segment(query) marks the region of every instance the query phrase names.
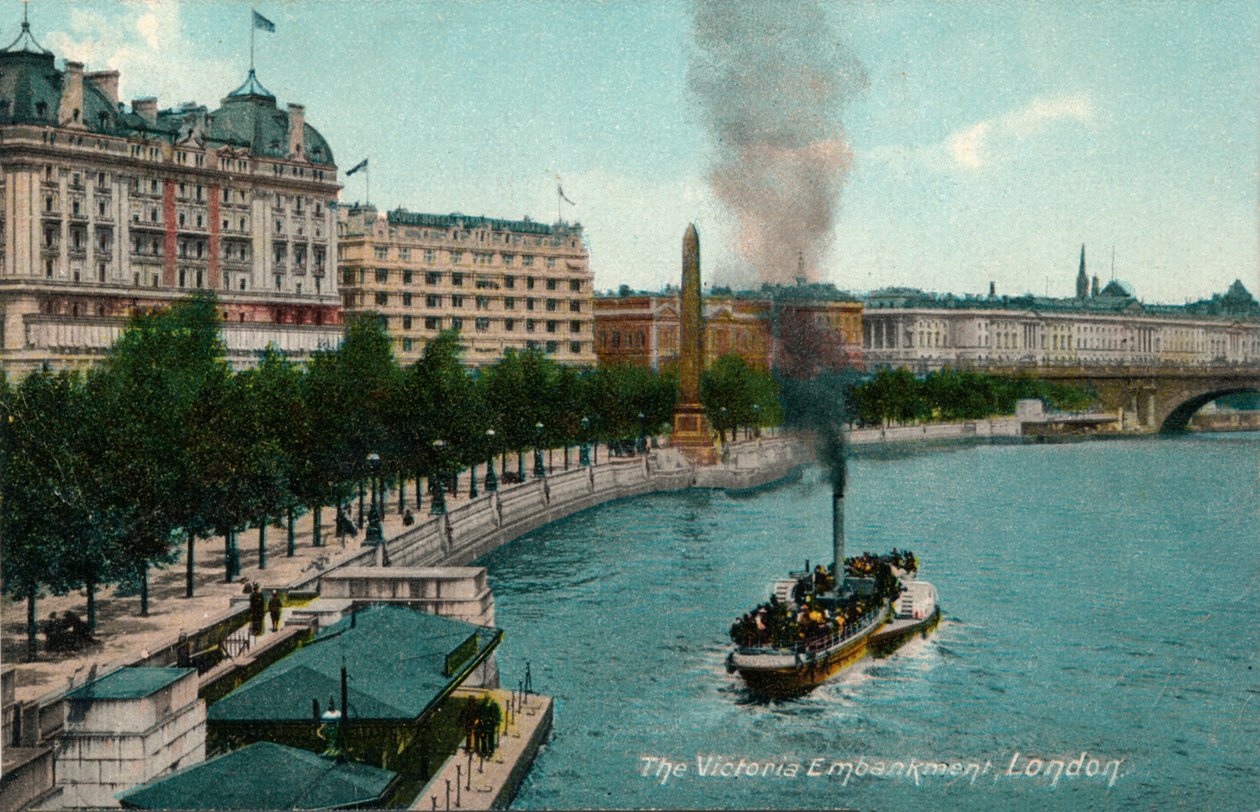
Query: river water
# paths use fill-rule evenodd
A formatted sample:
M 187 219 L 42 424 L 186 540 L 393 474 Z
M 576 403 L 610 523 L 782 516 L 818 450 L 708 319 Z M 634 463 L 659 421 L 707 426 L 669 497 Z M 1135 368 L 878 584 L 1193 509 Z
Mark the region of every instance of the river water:
M 682 807 L 922 809 L 1256 809 L 1260 804 L 1260 437 L 1255 433 L 1054 445 L 980 446 L 852 459 L 846 521 L 849 552 L 912 548 L 941 595 L 946 617 L 934 636 L 914 641 L 886 660 L 865 660 L 801 700 L 756 703 L 723 667 L 731 621 L 767 596 L 769 582 L 789 569 L 830 557 L 830 489 L 817 469 L 794 483 L 744 498 L 702 491 L 655 495 L 601 506 L 526 536 L 485 557 L 506 638 L 498 655 L 506 686 L 515 687 L 529 659 L 535 689 L 556 698 L 555 732 L 516 798 L 515 807 Z

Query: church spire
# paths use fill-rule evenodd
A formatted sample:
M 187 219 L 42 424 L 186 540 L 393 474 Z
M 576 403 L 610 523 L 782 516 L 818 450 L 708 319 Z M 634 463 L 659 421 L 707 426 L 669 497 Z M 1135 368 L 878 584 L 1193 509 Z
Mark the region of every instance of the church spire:
M 1079 270 L 1076 280 L 1076 298 L 1082 300 L 1087 299 L 1089 292 L 1089 279 L 1086 274 L 1085 251 L 1085 246 L 1083 243 L 1081 247 Z

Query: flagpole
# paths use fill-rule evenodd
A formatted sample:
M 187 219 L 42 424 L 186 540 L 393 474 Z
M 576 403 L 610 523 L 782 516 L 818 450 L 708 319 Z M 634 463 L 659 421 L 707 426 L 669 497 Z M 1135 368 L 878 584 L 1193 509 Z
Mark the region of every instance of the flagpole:
M 257 27 L 252 15 L 253 13 L 251 9 L 250 28 L 251 35 L 250 38 L 250 73 L 254 73 L 254 44 L 255 36 L 254 32 L 256 27 Z
M 365 193 L 366 205 L 370 205 L 370 162 L 364 169 L 366 186 Z

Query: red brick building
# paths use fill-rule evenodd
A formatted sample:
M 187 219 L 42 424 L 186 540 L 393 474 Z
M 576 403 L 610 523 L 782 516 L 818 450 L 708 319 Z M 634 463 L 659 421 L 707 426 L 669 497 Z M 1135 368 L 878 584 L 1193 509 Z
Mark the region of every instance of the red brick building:
M 792 368 L 861 365 L 861 304 L 855 300 L 749 293 L 705 295 L 704 300 L 706 366 L 724 355 L 737 354 L 755 368 L 767 370 L 779 363 Z M 679 294 L 675 289 L 659 293 L 636 293 L 595 297 L 595 351 L 600 364 L 626 363 L 659 369 L 675 362 L 679 351 Z

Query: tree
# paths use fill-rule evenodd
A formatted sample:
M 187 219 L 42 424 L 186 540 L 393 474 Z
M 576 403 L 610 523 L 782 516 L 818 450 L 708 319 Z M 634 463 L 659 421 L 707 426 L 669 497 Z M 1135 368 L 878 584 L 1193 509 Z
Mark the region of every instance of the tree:
M 118 566 L 129 569 L 138 584 L 142 616 L 148 613 L 148 568 L 171 560 L 173 543 L 183 539 L 187 542 L 188 581 L 191 592 L 196 536 L 205 520 L 195 459 L 189 450 L 199 403 L 220 385 L 228 373 L 220 336 L 217 303 L 213 294 L 196 294 L 164 310 L 136 314 L 100 366 L 94 369 L 88 383 L 91 396 L 109 417 L 102 424 L 101 464 L 108 473 L 104 498 L 113 533 L 126 540 Z
M 314 545 L 322 545 L 321 507 L 328 504 L 339 504 L 350 493 L 354 483 L 362 481 L 369 473 L 367 458 L 372 452 L 387 458 L 397 455 L 389 445 L 388 416 L 400 378 L 390 339 L 378 315 L 370 312 L 358 315 L 347 324 L 345 338 L 338 349 L 315 354 L 303 379 L 303 402 L 308 421 L 295 458 L 298 464 L 293 480 L 294 490 L 314 512 Z
M 109 572 L 111 549 L 98 538 L 91 501 L 95 478 L 103 472 L 92 470 L 85 442 L 87 406 L 81 375 L 70 370 L 54 374 L 45 368 L 29 374 L 15 391 L 5 386 L 0 393 L 4 398 L 2 509 L 0 516 L 0 540 L 4 570 L 4 592 L 14 599 L 26 599 L 28 659 L 35 659 L 38 628 L 36 602 L 44 588 L 60 595 L 83 584 L 88 590 L 89 625 L 95 625 L 95 590 Z
M 272 434 L 276 428 L 261 399 L 264 394 L 254 386 L 260 373 L 249 371 L 232 376 L 224 374 L 206 380 L 202 395 L 192 407 L 188 436 L 188 453 L 197 479 L 196 492 L 199 498 L 194 511 L 195 520 L 186 529 L 189 534 L 203 538 L 213 535 L 223 536 L 225 545 L 225 580 L 230 583 L 241 572 L 237 532 L 245 526 L 266 519 L 287 495 L 287 470 L 279 439 Z
M 556 364 L 537 350 L 517 351 L 509 348 L 496 363 L 482 369 L 478 383 L 481 388 L 490 421 L 496 427 L 496 439 L 502 438 L 503 448 L 517 451 L 519 468 L 523 475 L 524 463 L 520 454 L 538 441 L 536 425 L 550 419 L 555 391 Z
M 403 438 L 409 470 L 437 475 L 450 474 L 450 464 L 474 465 L 484 459 L 487 452 L 485 433 L 492 421 L 486 410 L 481 391 L 461 363 L 462 349 L 457 331 L 445 331 L 427 344 L 421 357 L 404 374 L 405 401 L 401 410 L 404 418 L 394 431 Z M 447 445 L 440 455 L 433 449 L 433 442 L 440 439 Z
M 309 418 L 303 398 L 303 372 L 274 348 L 269 347 L 263 354 L 257 367 L 240 374 L 245 378 L 241 382 L 261 443 L 267 446 L 267 457 L 276 468 L 275 479 L 266 480 L 271 487 L 258 493 L 256 520 L 260 535 L 260 559 L 263 553 L 264 536 L 266 524 L 279 520 L 301 506 L 295 490 L 295 480 L 302 464 L 300 454 L 309 434 Z M 293 554 L 293 539 L 290 535 L 289 554 Z
M 600 365 L 585 377 L 583 398 L 591 425 L 592 436 L 605 441 L 618 440 L 637 435 L 640 429 L 639 414 L 644 414 L 643 429 L 649 433 L 657 433 L 670 424 L 678 399 L 678 384 L 676 376 L 672 372 L 660 373 L 645 367 L 625 364 Z
M 727 431 L 735 432 L 740 425 L 748 426 L 755 422 L 761 423 L 760 411 L 765 409 L 767 419 L 777 417 L 778 385 L 769 374 L 755 370 L 739 355 L 731 354 L 719 358 L 701 377 L 700 398 L 705 407 L 711 422 L 725 440 Z

